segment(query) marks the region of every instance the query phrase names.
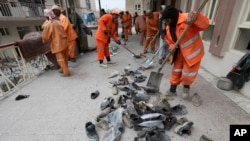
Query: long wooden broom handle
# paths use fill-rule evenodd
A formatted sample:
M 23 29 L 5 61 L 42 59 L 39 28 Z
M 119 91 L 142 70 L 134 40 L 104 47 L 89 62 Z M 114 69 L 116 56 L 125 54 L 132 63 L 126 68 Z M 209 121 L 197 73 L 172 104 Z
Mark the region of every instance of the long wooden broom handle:
M 185 35 L 186 33 L 190 28 L 192 24 L 196 19 L 199 14 L 204 7 L 205 5 L 208 1 L 209 0 L 204 0 L 204 1 L 195 14 L 194 16 L 193 14 L 193 19 L 191 23 L 189 24 L 188 25 L 181 34 L 179 38 L 177 40 L 174 45 L 173 50 L 172 52 L 174 52 L 176 49 L 178 45 Z M 166 63 L 171 54 L 171 53 L 168 53 L 164 61 L 163 62 L 163 63 L 159 69 L 158 70 L 159 73 L 161 71 L 163 67 Z

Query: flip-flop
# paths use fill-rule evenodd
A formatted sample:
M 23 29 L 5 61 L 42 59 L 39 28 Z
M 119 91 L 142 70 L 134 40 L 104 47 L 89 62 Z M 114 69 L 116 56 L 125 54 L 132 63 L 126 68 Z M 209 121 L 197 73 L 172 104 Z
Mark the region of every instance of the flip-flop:
M 96 91 L 91 93 L 91 99 L 96 99 L 99 95 L 100 93 L 97 89 Z

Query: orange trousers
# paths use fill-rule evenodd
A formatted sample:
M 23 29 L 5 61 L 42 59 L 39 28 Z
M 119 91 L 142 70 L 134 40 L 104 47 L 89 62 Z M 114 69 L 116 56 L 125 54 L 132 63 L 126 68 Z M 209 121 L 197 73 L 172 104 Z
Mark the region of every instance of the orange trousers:
M 73 41 L 68 41 L 68 54 L 69 58 L 75 58 L 75 52 L 76 44 L 76 40 L 71 40 Z
M 127 41 L 128 39 L 128 28 L 123 28 L 124 37 L 125 39 L 123 40 Z
M 131 35 L 132 35 L 132 26 L 133 25 L 129 26 L 128 30 L 128 34 Z
M 66 50 L 56 53 L 55 54 L 57 61 L 57 62 L 61 68 L 63 72 L 63 74 L 67 76 L 68 75 L 70 75 L 70 72 L 68 68 L 68 53 L 67 55 L 68 51 L 66 48 Z
M 186 63 L 184 58 L 180 50 L 177 54 L 177 56 L 174 62 L 174 67 L 173 65 L 172 73 L 170 77 L 170 84 L 173 85 L 177 85 L 181 83 L 184 85 L 191 85 L 195 80 L 198 74 L 198 69 L 199 71 L 201 61 L 192 66 L 188 66 L 188 64 Z
M 99 61 L 103 61 L 104 59 L 104 57 L 110 57 L 109 47 L 109 43 L 104 43 L 104 42 L 100 40 L 96 40 L 97 52 L 97 58 Z
M 147 51 L 148 49 L 149 44 L 150 44 L 152 52 L 153 51 L 155 51 L 156 40 L 157 39 L 153 37 L 155 36 L 147 36 L 146 39 L 144 46 L 144 51 Z

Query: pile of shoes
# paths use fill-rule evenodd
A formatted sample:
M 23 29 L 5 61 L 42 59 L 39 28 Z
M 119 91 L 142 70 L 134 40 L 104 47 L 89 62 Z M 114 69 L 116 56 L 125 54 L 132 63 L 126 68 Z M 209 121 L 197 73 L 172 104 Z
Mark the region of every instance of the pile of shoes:
M 155 88 L 150 88 L 138 85 L 138 83 L 142 82 L 147 78 L 142 73 L 137 70 L 132 70 L 130 65 L 128 65 L 122 74 L 120 73 L 121 78 L 118 78 L 118 80 L 113 80 L 109 82 L 112 84 L 112 92 L 113 96 L 105 97 L 100 105 L 100 112 L 95 119 L 95 126 L 106 131 L 106 133 L 104 136 L 103 141 L 116 141 L 120 140 L 120 139 L 125 127 L 133 130 L 137 132 L 137 137 L 134 138 L 134 140 L 138 140 L 145 139 L 150 141 L 154 140 L 158 141 L 159 140 L 170 141 L 169 136 L 164 132 L 173 129 L 176 134 L 181 135 L 185 134 L 190 135 L 192 127 L 194 123 L 186 118 L 181 118 L 178 120 L 177 116 L 182 116 L 187 114 L 187 110 L 185 106 L 178 104 L 172 107 L 168 101 L 170 99 L 165 95 L 159 95 L 159 89 Z M 128 76 L 133 77 L 132 81 L 128 80 Z M 151 99 L 152 96 L 156 96 L 153 102 Z

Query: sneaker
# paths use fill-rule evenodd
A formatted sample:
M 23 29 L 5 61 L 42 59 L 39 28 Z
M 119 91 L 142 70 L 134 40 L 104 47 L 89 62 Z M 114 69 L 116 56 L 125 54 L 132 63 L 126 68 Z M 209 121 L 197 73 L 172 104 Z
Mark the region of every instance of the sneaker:
M 123 123 L 124 123 L 126 127 L 131 128 L 129 129 L 133 128 L 133 124 L 132 124 L 128 115 L 128 113 L 124 112 L 123 111 L 122 117 Z
M 96 126 L 102 129 L 107 130 L 110 128 L 108 121 L 105 120 L 101 118 L 97 118 L 96 121 Z
M 179 135 L 187 134 L 190 135 L 191 133 L 191 127 L 193 126 L 193 122 L 191 121 L 187 121 L 185 122 L 181 125 L 176 126 L 175 130 L 174 128 L 175 133 L 177 133 Z
M 133 118 L 138 116 L 138 115 L 135 109 L 134 105 L 130 99 L 127 99 L 126 102 L 127 106 L 126 111 L 128 114 L 129 118 L 132 118 L 133 120 Z
M 177 117 L 173 115 L 169 116 L 167 116 L 165 121 L 163 122 L 164 124 L 164 126 L 166 130 L 170 130 L 177 122 Z
M 106 107 L 108 108 L 103 109 L 99 115 L 98 114 L 97 118 L 101 118 L 105 117 L 110 113 L 111 109 L 111 107 Z
M 99 66 L 103 68 L 107 68 L 108 67 L 107 64 L 101 63 Z
M 176 96 L 177 94 L 177 92 L 171 92 L 169 89 L 166 94 L 168 96 Z
M 99 140 L 99 136 L 96 131 L 95 129 L 95 125 L 91 122 L 87 122 L 85 126 L 86 133 L 89 140 L 92 141 L 98 141 Z
M 161 96 L 157 97 L 155 101 L 153 103 L 154 107 L 158 107 L 165 110 L 166 111 L 170 111 L 170 105 L 168 101 L 166 100 L 168 99 L 162 99 L 159 97 Z
M 182 97 L 183 99 L 187 99 L 189 96 L 190 89 L 188 88 L 183 88 L 183 92 Z
M 199 107 L 202 103 L 202 101 L 200 97 L 197 93 L 195 93 L 192 98 L 192 103 L 194 106 Z
M 150 99 L 150 95 L 146 94 L 147 93 L 143 90 L 139 91 L 136 92 L 138 93 L 134 96 L 133 100 L 136 102 L 144 101 L 148 101 Z
M 146 50 L 142 53 L 144 54 L 147 54 L 148 52 Z

